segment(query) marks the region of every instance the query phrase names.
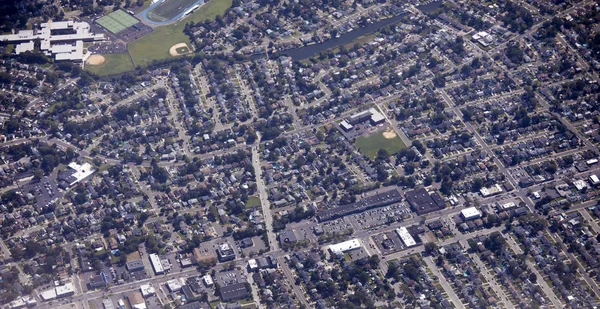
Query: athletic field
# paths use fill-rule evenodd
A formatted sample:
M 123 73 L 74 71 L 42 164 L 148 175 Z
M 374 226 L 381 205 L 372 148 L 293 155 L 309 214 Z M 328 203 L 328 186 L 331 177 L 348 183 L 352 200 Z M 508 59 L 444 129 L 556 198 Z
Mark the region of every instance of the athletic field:
M 147 18 L 155 22 L 164 22 L 173 19 L 193 5 L 195 3 L 199 0 L 165 0 L 153 8 L 147 13 Z
M 139 20 L 133 16 L 122 10 L 118 10 L 100 18 L 95 22 L 114 34 L 116 34 L 130 27 L 139 22 Z

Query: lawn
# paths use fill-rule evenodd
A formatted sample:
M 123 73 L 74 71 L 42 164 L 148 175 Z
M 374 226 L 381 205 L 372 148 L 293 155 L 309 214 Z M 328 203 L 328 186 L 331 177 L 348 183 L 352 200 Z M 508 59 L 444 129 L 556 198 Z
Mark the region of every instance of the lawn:
M 391 155 L 396 153 L 402 149 L 406 148 L 406 147 L 400 138 L 397 136 L 391 139 L 388 139 L 383 136 L 383 132 L 378 132 L 368 136 L 361 136 L 355 139 L 355 145 L 359 150 L 362 154 L 371 159 L 374 159 L 380 149 L 385 149 Z
M 117 74 L 133 70 L 134 68 L 128 53 L 118 53 L 114 54 L 104 54 L 105 61 L 103 64 L 94 66 L 90 65 L 86 65 L 85 69 L 100 76 L 105 76 Z
M 259 207 L 261 206 L 261 203 L 259 198 L 255 196 L 250 196 L 247 201 L 246 204 L 246 208 Z
M 188 17 L 173 24 L 156 28 L 154 32 L 139 39 L 133 42 L 129 43 L 128 48 L 135 65 L 144 66 L 150 64 L 153 60 L 166 59 L 171 57 L 169 53 L 170 47 L 176 44 L 181 43 L 191 44 L 188 36 L 183 33 L 184 25 L 191 21 L 196 22 L 208 20 L 212 20 L 218 15 L 223 15 L 226 10 L 232 5 L 232 0 L 211 0 L 199 8 Z

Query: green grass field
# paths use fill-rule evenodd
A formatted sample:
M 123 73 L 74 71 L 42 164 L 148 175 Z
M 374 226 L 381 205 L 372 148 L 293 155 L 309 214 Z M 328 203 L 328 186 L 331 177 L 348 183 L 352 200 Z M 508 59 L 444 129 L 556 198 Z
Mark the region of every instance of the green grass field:
M 147 16 L 151 21 L 161 22 L 169 20 L 176 16 L 185 10 L 190 6 L 198 0 L 166 0 L 161 3 L 148 12 Z
M 171 57 L 169 51 L 170 47 L 178 43 L 184 43 L 191 45 L 189 37 L 182 32 L 186 23 L 191 21 L 196 22 L 208 20 L 212 20 L 218 15 L 223 15 L 226 10 L 231 6 L 233 0 L 211 0 L 199 8 L 192 14 L 188 17 L 174 24 L 169 25 L 156 28 L 154 32 L 139 39 L 133 42 L 129 43 L 128 48 L 135 65 L 145 66 L 151 63 L 153 60 L 166 59 Z
M 383 136 L 383 132 L 378 132 L 368 136 L 361 136 L 355 139 L 355 145 L 359 150 L 362 154 L 371 159 L 373 159 L 377 156 L 377 152 L 381 149 L 387 150 L 390 155 L 394 154 L 406 147 L 400 138 L 397 136 L 391 139 L 387 139 Z
M 103 64 L 95 66 L 90 65 L 86 65 L 85 69 L 100 76 L 105 76 L 117 74 L 133 70 L 134 68 L 128 53 L 118 53 L 114 54 L 108 54 L 102 55 L 105 57 L 105 61 Z
M 261 203 L 259 198 L 255 196 L 250 196 L 247 201 L 246 204 L 246 208 L 259 207 L 261 206 Z

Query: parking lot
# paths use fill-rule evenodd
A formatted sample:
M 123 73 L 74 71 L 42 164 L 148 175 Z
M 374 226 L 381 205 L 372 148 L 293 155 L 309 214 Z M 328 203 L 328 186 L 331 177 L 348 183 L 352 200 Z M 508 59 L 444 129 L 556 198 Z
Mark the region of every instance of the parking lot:
M 335 232 L 335 233 L 339 234 L 344 232 L 352 228 L 352 226 L 346 217 L 342 218 L 336 219 L 335 220 L 329 221 L 322 223 L 322 227 L 325 234 L 331 234 Z
M 374 209 L 350 216 L 350 220 L 355 220 L 358 225 L 363 229 L 367 230 L 383 225 L 388 225 L 391 219 L 394 222 L 398 222 L 411 217 L 411 212 L 409 208 L 403 203 L 393 205 Z

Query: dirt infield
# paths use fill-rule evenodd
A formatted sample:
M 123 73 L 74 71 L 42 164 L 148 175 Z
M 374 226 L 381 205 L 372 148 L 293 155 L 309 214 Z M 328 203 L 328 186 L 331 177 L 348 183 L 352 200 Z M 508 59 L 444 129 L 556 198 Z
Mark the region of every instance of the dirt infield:
M 104 56 L 95 54 L 96 55 L 91 55 L 87 60 L 87 64 L 92 65 L 100 65 L 104 63 L 105 61 L 105 60 Z
M 392 139 L 396 137 L 398 135 L 392 130 L 388 130 L 384 132 L 383 133 L 383 137 L 387 139 Z
M 180 43 L 173 45 L 169 50 L 170 55 L 173 56 L 177 56 L 185 54 L 191 52 L 191 50 L 186 43 Z M 184 53 L 179 53 L 177 50 L 181 48 L 187 48 L 188 52 Z

